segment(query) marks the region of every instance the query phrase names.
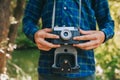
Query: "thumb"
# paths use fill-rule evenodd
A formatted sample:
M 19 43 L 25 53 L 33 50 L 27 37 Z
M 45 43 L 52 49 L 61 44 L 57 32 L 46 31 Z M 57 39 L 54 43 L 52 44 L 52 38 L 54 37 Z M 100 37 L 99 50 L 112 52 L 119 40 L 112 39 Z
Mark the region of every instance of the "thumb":
M 49 28 L 42 29 L 46 32 L 52 32 L 52 29 L 50 28 Z

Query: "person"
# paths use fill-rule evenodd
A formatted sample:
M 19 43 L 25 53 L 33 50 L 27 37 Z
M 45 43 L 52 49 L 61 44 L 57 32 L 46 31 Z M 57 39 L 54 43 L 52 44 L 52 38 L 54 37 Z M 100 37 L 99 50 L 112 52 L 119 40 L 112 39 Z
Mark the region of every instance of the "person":
M 56 44 L 50 43 L 52 42 L 46 39 L 58 39 L 59 37 L 60 36 L 51 33 L 52 31 L 51 27 L 52 23 L 52 18 L 53 10 L 54 0 L 29 0 L 25 9 L 25 11 L 23 21 L 23 31 L 27 37 L 35 43 L 40 51 L 39 66 L 38 65 L 39 80 L 95 80 L 95 66 L 94 53 L 94 49 L 96 48 L 107 41 L 114 36 L 114 22 L 111 17 L 110 12 L 108 1 L 109 0 L 82 0 L 81 11 L 80 30 L 80 34 L 82 34 L 82 36 L 77 36 L 72 39 L 76 40 L 80 40 L 79 41 L 83 40 L 87 40 L 87 42 L 77 44 L 73 44 L 73 46 L 77 48 L 78 54 L 78 63 L 80 67 L 80 68 L 79 72 L 74 73 L 60 74 L 55 74 L 52 72 L 52 68 L 54 57 L 54 53 L 55 49 L 60 47 L 62 45 L 58 44 Z M 60 26 L 77 26 L 80 24 L 77 22 L 79 19 L 79 0 L 56 0 L 56 8 L 55 21 L 55 25 Z M 41 18 L 42 22 L 42 29 L 39 29 L 38 24 L 38 23 Z M 98 25 L 99 30 L 98 31 L 96 27 L 97 23 Z

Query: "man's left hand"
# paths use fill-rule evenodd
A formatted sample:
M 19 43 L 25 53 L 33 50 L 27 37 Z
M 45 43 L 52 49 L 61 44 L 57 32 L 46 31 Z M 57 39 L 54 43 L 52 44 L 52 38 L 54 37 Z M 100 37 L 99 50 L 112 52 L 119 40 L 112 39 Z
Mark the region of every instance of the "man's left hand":
M 73 44 L 74 47 L 77 47 L 84 50 L 88 50 L 97 48 L 99 46 L 104 42 L 105 36 L 104 32 L 100 31 L 88 31 L 80 30 L 80 33 L 84 35 L 80 36 L 79 36 L 72 38 L 75 40 L 81 41 L 82 40 L 88 40 L 88 42 L 76 44 Z

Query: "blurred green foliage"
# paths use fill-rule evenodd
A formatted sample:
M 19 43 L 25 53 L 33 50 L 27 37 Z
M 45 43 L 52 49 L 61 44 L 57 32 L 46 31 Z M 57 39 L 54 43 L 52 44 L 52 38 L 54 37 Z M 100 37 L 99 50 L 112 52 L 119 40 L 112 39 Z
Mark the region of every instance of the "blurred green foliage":
M 9 60 L 8 63 L 8 74 L 10 77 L 10 79 L 8 80 L 37 80 L 38 78 L 37 70 L 38 66 L 39 54 L 39 50 L 38 49 L 34 49 L 30 48 L 28 49 L 23 49 L 15 50 L 12 55 L 12 60 Z
M 109 0 L 110 7 L 112 18 L 114 19 L 115 23 L 115 34 L 113 38 L 113 39 L 110 40 L 106 43 L 102 45 L 98 48 L 95 50 L 96 62 L 97 64 L 95 65 L 102 67 L 100 68 L 96 68 L 98 72 L 97 71 L 98 76 L 97 74 L 97 80 L 120 80 L 120 61 L 119 57 L 120 59 L 120 53 L 119 55 L 120 51 L 120 41 L 119 43 L 120 39 L 120 0 Z M 99 72 L 102 71 L 101 73 Z
M 17 38 L 16 39 L 16 43 L 18 48 L 22 48 L 35 47 L 36 45 L 26 37 L 22 30 L 22 24 L 21 24 L 18 30 Z

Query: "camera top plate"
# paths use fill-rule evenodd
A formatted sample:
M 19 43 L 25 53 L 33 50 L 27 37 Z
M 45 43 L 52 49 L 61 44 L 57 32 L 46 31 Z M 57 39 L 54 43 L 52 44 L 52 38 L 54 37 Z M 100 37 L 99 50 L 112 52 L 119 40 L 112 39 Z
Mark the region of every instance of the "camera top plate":
M 61 30 L 67 29 L 71 31 L 79 31 L 78 27 L 70 26 L 66 26 L 68 27 L 64 26 L 62 27 L 56 26 L 53 28 L 53 31 L 63 31 Z

